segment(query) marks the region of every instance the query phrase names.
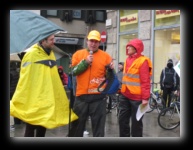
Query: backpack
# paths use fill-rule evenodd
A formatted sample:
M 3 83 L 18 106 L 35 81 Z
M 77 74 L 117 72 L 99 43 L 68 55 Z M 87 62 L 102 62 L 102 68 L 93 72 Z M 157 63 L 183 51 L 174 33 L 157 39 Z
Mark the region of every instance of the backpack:
M 177 83 L 176 78 L 176 71 L 172 68 L 173 69 L 166 68 L 164 69 L 163 70 L 163 81 L 162 81 L 165 87 L 168 88 L 172 88 L 176 86 L 176 81 Z
M 99 93 L 100 92 L 102 94 L 113 94 L 117 93 L 119 89 L 120 83 L 116 74 L 114 70 L 109 67 L 109 65 L 107 65 L 106 68 L 107 76 L 106 74 L 106 79 L 99 85 L 97 89 Z M 104 90 L 102 91 L 100 91 L 100 89 L 105 83 L 107 84 Z

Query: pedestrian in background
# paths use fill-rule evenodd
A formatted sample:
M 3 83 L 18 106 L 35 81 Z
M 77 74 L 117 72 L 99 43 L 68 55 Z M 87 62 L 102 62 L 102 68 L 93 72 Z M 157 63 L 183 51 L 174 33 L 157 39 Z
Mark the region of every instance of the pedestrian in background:
M 115 106 L 116 106 L 118 102 L 117 101 L 117 95 L 115 95 L 120 93 L 120 90 L 115 94 L 110 94 L 109 97 L 109 102 L 107 114 L 108 113 L 112 112 L 111 111 L 111 109 L 115 108 Z M 124 62 L 119 62 L 118 65 L 118 70 L 117 74 L 116 74 L 120 83 L 119 89 L 122 89 L 121 88 L 122 81 L 123 73 Z
M 171 102 L 171 96 L 172 92 L 176 91 L 179 86 L 179 77 L 174 68 L 173 67 L 173 60 L 171 59 L 169 59 L 167 63 L 167 65 L 162 71 L 160 75 L 160 87 L 162 91 L 163 89 L 163 98 L 165 102 L 165 107 L 169 107 Z
M 58 68 L 58 72 L 60 76 L 61 80 L 63 84 L 63 85 L 67 85 L 68 83 L 68 77 L 66 73 L 64 71 L 63 66 L 59 66 Z
M 138 122 L 137 118 L 136 120 L 136 115 L 138 108 L 141 103 L 144 105 L 148 105 L 148 101 L 150 97 L 150 79 L 152 72 L 152 64 L 149 58 L 146 57 L 141 54 L 143 52 L 144 48 L 143 42 L 139 39 L 132 39 L 126 46 L 126 53 L 128 56 L 126 59 L 124 68 L 123 73 L 121 92 L 119 96 L 119 131 L 120 137 L 142 137 L 143 135 L 143 115 Z M 131 124 L 130 126 L 130 122 L 131 120 Z
M 117 76 L 120 83 L 120 90 L 121 88 L 122 82 L 123 72 L 124 66 L 124 62 L 119 62 L 118 67 L 118 69 Z
M 21 63 L 20 61 L 16 62 L 14 61 L 10 61 L 10 100 L 11 100 L 14 93 L 19 79 L 20 67 L 20 63 Z M 15 125 L 21 124 L 22 123 L 21 120 L 15 117 L 11 117 L 13 116 L 9 117 L 11 118 L 10 122 L 11 124 L 10 129 L 13 130 L 15 129 Z
M 69 102 L 64 89 L 60 78 L 58 74 L 58 70 L 54 53 L 52 49 L 54 45 L 54 34 L 53 34 L 35 44 L 28 49 L 22 60 L 21 66 L 20 77 L 14 94 L 10 102 L 10 115 L 11 115 L 20 119 L 26 123 L 26 127 L 24 135 L 26 137 L 45 137 L 47 127 L 50 129 L 65 125 L 69 123 Z M 71 115 L 72 115 L 71 120 L 72 122 L 78 118 L 72 110 Z
M 86 121 L 90 115 L 91 120 L 93 137 L 105 137 L 105 133 L 106 109 L 106 103 L 105 94 L 100 94 L 97 89 L 101 82 L 105 79 L 106 71 L 105 66 L 110 64 L 111 70 L 115 66 L 113 65 L 111 56 L 107 53 L 100 49 L 99 49 L 101 38 L 100 32 L 93 30 L 88 33 L 86 44 L 87 42 L 87 48 L 76 51 L 73 55 L 72 58 L 73 75 L 76 76 L 77 85 L 76 90 L 76 97 L 73 108 L 74 112 L 78 115 L 79 119 L 71 123 L 70 137 L 83 137 L 83 133 L 85 128 Z M 105 84 L 104 86 L 101 88 L 105 88 Z

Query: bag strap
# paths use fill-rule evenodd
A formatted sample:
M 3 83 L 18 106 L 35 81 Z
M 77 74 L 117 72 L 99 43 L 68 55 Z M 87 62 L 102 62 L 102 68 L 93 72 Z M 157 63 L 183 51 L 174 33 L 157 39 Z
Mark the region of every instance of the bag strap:
M 107 80 L 105 79 L 98 87 L 98 89 L 97 87 L 98 92 L 103 92 L 99 90 L 101 89 L 100 88 L 105 84 Z

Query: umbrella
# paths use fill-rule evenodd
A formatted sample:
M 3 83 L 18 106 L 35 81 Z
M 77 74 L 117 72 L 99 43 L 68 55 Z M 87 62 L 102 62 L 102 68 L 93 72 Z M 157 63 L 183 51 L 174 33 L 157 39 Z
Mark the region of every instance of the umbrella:
M 67 53 L 63 51 L 58 47 L 54 45 L 53 50 L 54 53 L 57 60 L 64 56 L 68 56 L 70 58 L 72 57 Z M 23 56 L 26 51 L 25 49 L 23 52 L 17 53 L 10 53 L 10 60 L 21 60 L 21 56 L 22 58 Z
M 33 12 L 26 10 L 10 10 L 10 55 L 17 54 L 22 52 L 34 44 L 50 35 L 60 31 L 65 31 L 65 30 L 47 19 Z

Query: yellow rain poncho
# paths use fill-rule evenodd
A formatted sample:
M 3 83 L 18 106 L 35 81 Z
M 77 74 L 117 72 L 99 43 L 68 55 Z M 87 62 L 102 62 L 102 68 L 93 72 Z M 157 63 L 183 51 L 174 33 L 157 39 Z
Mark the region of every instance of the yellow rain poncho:
M 30 48 L 24 56 L 22 60 L 19 80 L 14 94 L 10 103 L 10 115 L 18 118 L 30 124 L 43 126 L 49 129 L 54 128 L 65 125 L 69 123 L 69 111 L 70 113 L 69 105 L 69 101 L 68 99 L 60 78 L 58 72 L 56 61 L 53 51 L 52 50 L 49 56 L 37 43 Z M 71 109 L 71 116 L 70 120 L 73 121 L 79 118 Z

